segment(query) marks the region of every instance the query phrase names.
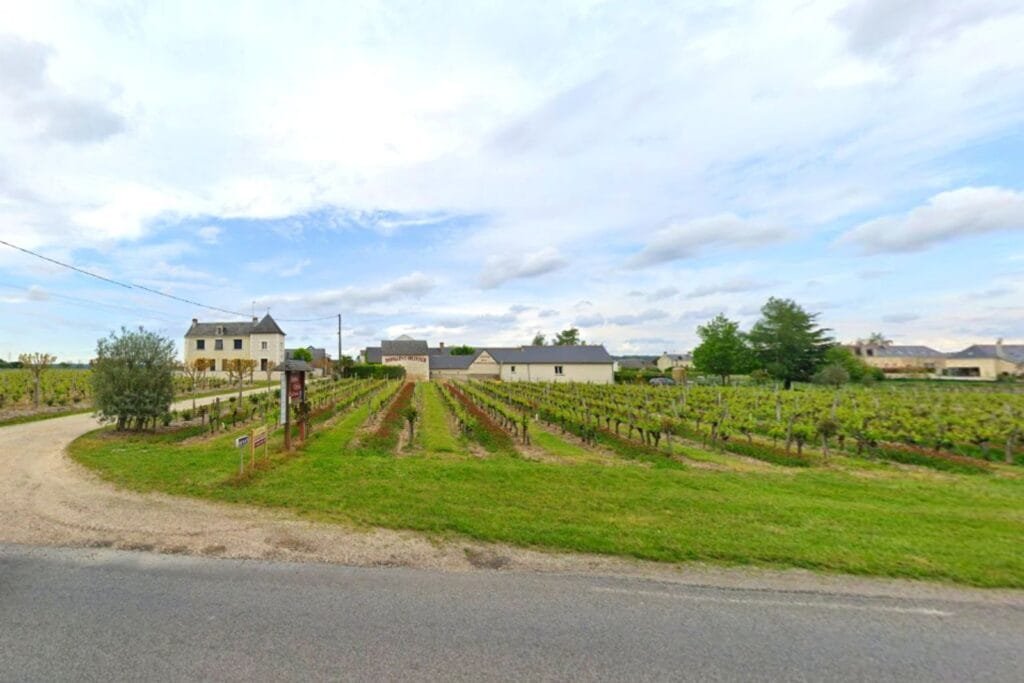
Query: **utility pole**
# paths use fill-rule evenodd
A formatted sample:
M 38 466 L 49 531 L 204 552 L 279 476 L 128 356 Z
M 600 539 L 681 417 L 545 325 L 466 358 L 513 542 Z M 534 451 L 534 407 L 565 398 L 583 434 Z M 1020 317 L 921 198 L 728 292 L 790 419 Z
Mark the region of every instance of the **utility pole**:
M 338 356 L 339 370 L 343 370 L 342 363 L 342 316 L 339 312 L 338 317 Z

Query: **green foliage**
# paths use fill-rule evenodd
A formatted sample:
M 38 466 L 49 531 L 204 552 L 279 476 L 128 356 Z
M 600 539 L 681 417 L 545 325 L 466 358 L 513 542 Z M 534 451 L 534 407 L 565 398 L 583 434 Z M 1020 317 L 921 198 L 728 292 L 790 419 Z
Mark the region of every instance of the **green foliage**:
M 558 333 L 553 341 L 553 345 L 558 346 L 573 346 L 582 345 L 585 343 L 580 338 L 580 334 L 578 328 L 572 327 Z
M 290 355 L 293 360 L 300 360 L 309 363 L 313 363 L 313 356 L 309 349 L 305 348 L 299 348 L 291 351 Z
M 823 363 L 826 351 L 833 345 L 826 329 L 817 326 L 816 321 L 818 314 L 810 314 L 792 300 L 772 298 L 761 308 L 762 316 L 747 335 L 748 341 L 758 364 L 779 380 L 783 381 L 785 388 L 789 389 L 794 381 L 808 381 Z
M 101 419 L 115 421 L 118 430 L 132 428 L 139 430 L 152 423 L 168 412 L 174 396 L 173 372 L 176 365 L 174 342 L 140 327 L 137 332 L 122 328 L 120 335 L 113 333 L 108 337 L 98 340 L 92 379 L 95 407 Z
M 831 386 L 838 387 L 849 382 L 851 378 L 849 373 L 842 365 L 836 364 L 827 364 L 816 374 L 813 379 L 815 383 Z
M 833 345 L 824 352 L 823 361 L 824 365 L 838 365 L 846 371 L 849 377 L 849 381 L 858 382 L 874 379 L 884 379 L 884 373 L 881 369 L 871 367 L 861 360 L 849 349 L 840 345 Z
M 403 379 L 405 376 L 405 369 L 399 366 L 376 364 L 357 364 L 344 368 L 345 377 L 364 379 Z
M 458 345 L 450 348 L 450 355 L 457 356 L 466 356 L 471 355 L 475 353 L 475 348 L 467 345 Z
M 531 342 L 531 345 L 536 346 L 542 346 L 546 345 L 546 338 L 544 334 L 538 331 Z
M 739 324 L 720 314 L 704 325 L 698 326 L 697 332 L 702 341 L 693 351 L 693 366 L 700 372 L 721 377 L 724 383 L 728 382 L 728 376 L 750 372 L 752 364 L 751 353 L 743 334 L 739 330 Z

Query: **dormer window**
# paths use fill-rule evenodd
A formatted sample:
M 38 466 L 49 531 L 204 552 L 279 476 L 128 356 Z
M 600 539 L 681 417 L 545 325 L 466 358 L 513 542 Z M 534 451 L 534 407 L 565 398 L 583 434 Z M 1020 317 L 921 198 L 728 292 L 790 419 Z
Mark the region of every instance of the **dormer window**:
M 216 330 L 216 334 L 219 336 L 223 336 L 224 332 L 224 327 L 222 326 L 217 326 Z

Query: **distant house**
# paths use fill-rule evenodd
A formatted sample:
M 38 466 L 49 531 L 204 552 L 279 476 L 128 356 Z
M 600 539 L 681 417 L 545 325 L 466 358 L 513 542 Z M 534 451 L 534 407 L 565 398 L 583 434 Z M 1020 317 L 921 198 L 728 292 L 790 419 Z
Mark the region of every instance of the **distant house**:
M 613 356 L 614 366 L 614 371 L 625 370 L 653 370 L 657 369 L 657 361 L 659 357 L 651 355 L 648 356 L 638 355 L 632 356 Z
M 236 359 L 249 359 L 257 361 L 256 370 L 265 372 L 280 364 L 285 358 L 285 333 L 268 313 L 263 319 L 252 318 L 251 322 L 201 322 L 194 317 L 184 339 L 184 353 L 186 364 L 198 358 L 213 360 L 213 374 L 227 374 L 229 361 Z
M 399 365 L 405 368 L 407 377 L 418 379 L 500 379 L 504 381 L 536 381 L 610 383 L 614 381 L 613 360 L 603 346 L 534 346 L 478 348 L 470 355 L 453 355 L 441 344 L 435 348 L 429 347 L 426 341 L 406 338 L 381 342 L 380 348 L 368 347 L 360 356 L 368 362 L 378 357 L 384 365 Z
M 985 380 L 994 380 L 1003 376 L 1024 377 L 1024 344 L 1005 344 L 1001 339 L 991 345 L 972 345 L 961 351 L 946 355 L 941 376 L 955 378 L 975 378 Z
M 942 371 L 948 355 L 924 345 L 894 345 L 854 344 L 846 347 L 858 358 L 871 367 L 878 368 L 889 376 L 937 374 Z
M 657 358 L 656 363 L 657 368 L 663 372 L 676 368 L 688 368 L 692 367 L 693 363 L 691 354 L 671 354 L 665 351 L 661 356 Z

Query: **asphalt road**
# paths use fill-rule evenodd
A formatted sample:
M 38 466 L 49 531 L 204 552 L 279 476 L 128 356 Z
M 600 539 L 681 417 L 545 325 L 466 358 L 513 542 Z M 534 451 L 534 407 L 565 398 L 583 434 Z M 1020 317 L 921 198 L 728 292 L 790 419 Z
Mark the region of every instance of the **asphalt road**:
M 0 680 L 216 680 L 453 680 L 886 680 L 911 681 L 1020 680 L 1024 669 L 1024 607 L 980 599 L 948 601 L 697 587 L 635 578 L 486 571 L 458 573 L 400 568 L 365 568 L 243 560 L 223 560 L 107 550 L 40 548 L 0 544 Z

